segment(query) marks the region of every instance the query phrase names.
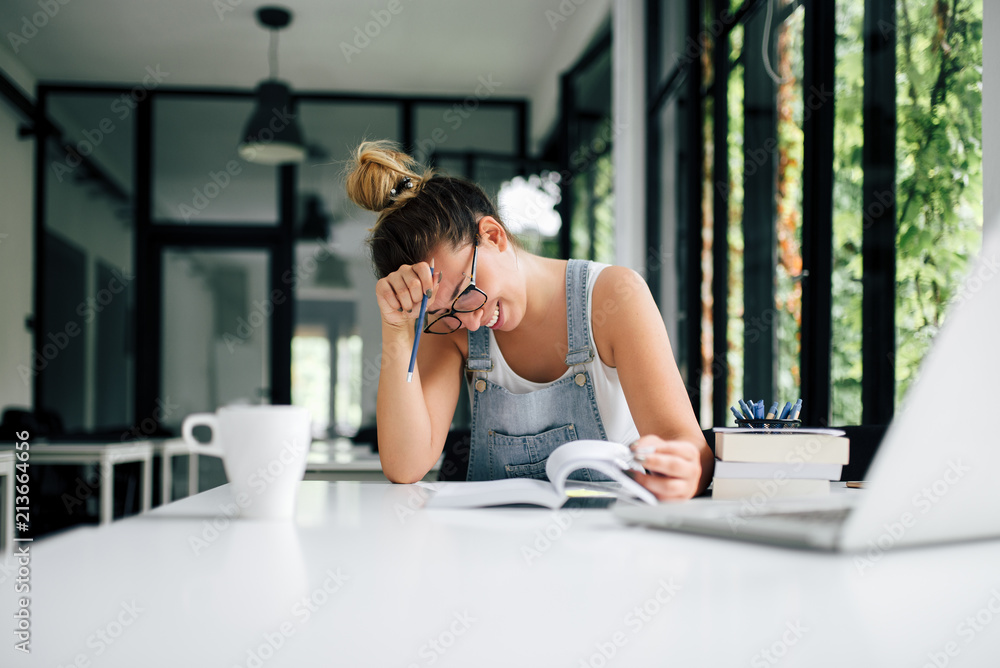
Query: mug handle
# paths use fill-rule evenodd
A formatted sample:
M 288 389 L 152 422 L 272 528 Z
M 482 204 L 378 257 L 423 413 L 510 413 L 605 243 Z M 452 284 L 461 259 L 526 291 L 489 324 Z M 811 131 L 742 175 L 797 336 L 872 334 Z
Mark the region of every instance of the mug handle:
M 182 424 L 182 437 L 189 449 L 193 454 L 217 456 L 224 459 L 224 453 L 219 441 L 219 424 L 216 415 L 212 413 L 195 413 L 186 417 Z M 213 435 L 208 443 L 203 443 L 194 438 L 192 429 L 197 426 L 209 426 Z

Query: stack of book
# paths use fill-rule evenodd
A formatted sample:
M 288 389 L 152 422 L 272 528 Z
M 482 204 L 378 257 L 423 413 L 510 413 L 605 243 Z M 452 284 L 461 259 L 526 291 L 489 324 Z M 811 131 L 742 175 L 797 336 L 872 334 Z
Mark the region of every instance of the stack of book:
M 811 496 L 829 494 L 831 481 L 840 480 L 843 465 L 849 463 L 849 440 L 842 431 L 830 429 L 783 429 L 765 430 L 741 428 L 715 428 L 716 457 L 712 497 L 725 499 L 744 498 L 760 494 L 766 498 L 796 496 Z

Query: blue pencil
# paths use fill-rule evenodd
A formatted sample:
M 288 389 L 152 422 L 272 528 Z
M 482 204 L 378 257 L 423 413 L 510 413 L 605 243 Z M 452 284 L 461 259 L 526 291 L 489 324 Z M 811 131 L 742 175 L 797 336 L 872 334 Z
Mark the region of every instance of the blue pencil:
M 425 291 L 421 301 L 421 305 L 418 318 L 415 325 L 415 336 L 410 358 L 407 376 L 407 383 L 411 382 L 415 366 L 419 343 L 423 328 L 428 300 L 428 296 Z M 434 271 L 434 261 L 432 257 L 430 268 L 432 280 Z

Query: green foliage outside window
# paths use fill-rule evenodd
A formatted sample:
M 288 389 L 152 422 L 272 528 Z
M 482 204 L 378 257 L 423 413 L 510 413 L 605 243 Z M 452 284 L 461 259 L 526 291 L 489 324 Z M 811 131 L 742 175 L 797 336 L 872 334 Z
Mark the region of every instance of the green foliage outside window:
M 915 379 L 918 365 L 942 323 L 972 257 L 980 250 L 982 237 L 982 1 L 901 0 L 897 5 L 897 181 L 896 374 L 897 402 Z
M 982 158 L 981 135 L 982 77 L 982 1 L 970 0 L 947 3 L 936 0 L 902 0 L 897 3 L 897 183 L 895 197 L 897 216 L 896 320 L 896 395 L 898 403 L 909 388 L 971 260 L 982 243 Z M 872 212 L 862 211 L 863 87 L 863 29 L 864 8 L 862 0 L 850 0 L 837 3 L 837 32 L 834 229 L 832 412 L 834 423 L 861 423 L 862 260 L 861 245 L 864 227 Z

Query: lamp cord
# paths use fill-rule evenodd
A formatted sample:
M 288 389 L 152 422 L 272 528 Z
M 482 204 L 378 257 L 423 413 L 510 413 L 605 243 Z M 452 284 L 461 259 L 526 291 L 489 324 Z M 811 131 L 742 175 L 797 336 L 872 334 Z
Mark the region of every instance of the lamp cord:
M 768 75 L 776 84 L 780 85 L 792 82 L 795 78 L 791 76 L 786 78 L 782 78 L 772 69 L 770 61 L 770 44 L 772 37 L 771 28 L 773 13 L 773 5 L 776 0 L 765 0 L 766 4 L 766 14 L 762 47 L 762 58 L 765 69 Z
M 277 79 L 278 73 L 277 43 L 278 37 L 278 31 L 273 29 L 269 31 L 270 36 L 269 49 L 269 65 L 270 79 L 273 80 Z

